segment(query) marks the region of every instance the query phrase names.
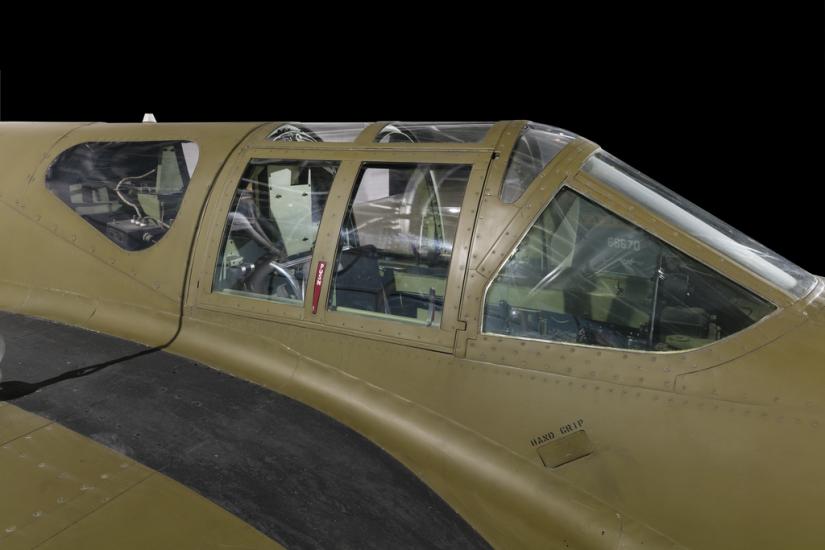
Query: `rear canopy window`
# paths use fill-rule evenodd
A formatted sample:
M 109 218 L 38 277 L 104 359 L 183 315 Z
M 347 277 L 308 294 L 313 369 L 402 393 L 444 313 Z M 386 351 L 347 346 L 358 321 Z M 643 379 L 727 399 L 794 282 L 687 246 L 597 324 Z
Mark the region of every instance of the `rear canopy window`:
M 85 220 L 112 241 L 125 250 L 136 251 L 151 247 L 163 237 L 175 221 L 185 192 L 198 161 L 199 149 L 195 143 L 186 141 L 150 141 L 146 142 L 92 142 L 76 145 L 61 153 L 50 166 L 46 175 L 46 187 Z

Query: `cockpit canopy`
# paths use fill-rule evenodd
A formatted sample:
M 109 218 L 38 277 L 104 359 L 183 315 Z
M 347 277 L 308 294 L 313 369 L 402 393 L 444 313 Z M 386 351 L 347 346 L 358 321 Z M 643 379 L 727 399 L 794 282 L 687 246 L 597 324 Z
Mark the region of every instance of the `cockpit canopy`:
M 520 223 L 484 276 L 494 274 L 484 290 L 483 333 L 649 351 L 669 351 L 695 348 L 720 340 L 760 321 L 782 305 L 810 294 L 818 279 L 580 137 L 563 129 L 530 122 L 397 122 L 279 123 L 257 133 L 259 157 L 248 158 L 228 213 L 213 280 L 212 291 L 299 306 L 306 300 L 316 240 L 329 197 L 334 196 L 344 217 L 339 228 L 327 310 L 439 327 L 451 287 L 462 293 L 467 260 L 453 261 L 469 250 L 473 226 L 503 238 L 504 227 L 488 227 L 490 218 Z M 120 248 L 134 252 L 154 247 L 173 227 L 200 155 L 195 138 L 160 141 L 106 141 L 78 143 L 59 154 L 46 171 L 45 187 Z M 486 205 L 498 216 L 481 217 L 478 204 L 484 189 Z M 613 204 L 624 204 L 645 213 L 644 220 Z M 674 230 L 666 234 L 651 228 L 651 219 Z M 340 178 L 339 167 L 356 160 L 357 171 L 350 165 Z M 291 149 L 302 149 L 302 155 L 283 154 Z M 472 249 L 473 258 L 489 251 Z M 735 273 L 719 265 L 737 266 Z M 489 159 L 499 159 L 495 171 Z

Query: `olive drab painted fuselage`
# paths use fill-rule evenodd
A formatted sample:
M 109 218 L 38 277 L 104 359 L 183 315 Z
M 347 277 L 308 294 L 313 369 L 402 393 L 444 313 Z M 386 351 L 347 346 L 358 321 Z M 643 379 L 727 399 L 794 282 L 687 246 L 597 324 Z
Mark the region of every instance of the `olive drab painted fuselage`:
M 304 402 L 361 433 L 396 458 L 437 493 L 493 546 L 503 548 L 818 548 L 825 539 L 825 472 L 825 300 L 821 281 L 693 209 L 580 136 L 516 120 L 491 124 L 415 124 L 303 125 L 295 123 L 135 124 L 1 123 L 0 137 L 0 310 L 39 317 L 116 336 L 184 356 Z

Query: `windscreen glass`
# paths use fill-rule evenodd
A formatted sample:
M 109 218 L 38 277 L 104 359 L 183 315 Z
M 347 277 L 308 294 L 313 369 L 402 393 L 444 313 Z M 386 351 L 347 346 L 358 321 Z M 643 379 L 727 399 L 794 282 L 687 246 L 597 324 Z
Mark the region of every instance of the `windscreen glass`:
M 583 171 L 639 203 L 658 217 L 672 224 L 685 233 L 706 244 L 734 262 L 796 298 L 801 298 L 810 292 L 816 284 L 817 279 L 811 274 L 755 241 L 699 207 L 605 152 L 598 152 L 589 158 L 583 167 Z

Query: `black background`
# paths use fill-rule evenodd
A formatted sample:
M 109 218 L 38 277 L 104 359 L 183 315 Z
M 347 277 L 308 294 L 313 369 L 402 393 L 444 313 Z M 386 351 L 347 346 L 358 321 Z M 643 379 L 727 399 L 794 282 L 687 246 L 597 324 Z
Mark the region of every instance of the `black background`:
M 824 232 L 823 121 L 825 113 L 825 9 L 814 1 L 802 7 L 744 5 L 722 11 L 718 5 L 662 3 L 659 8 L 586 6 L 575 10 L 535 13 L 514 9 L 517 17 L 498 19 L 495 13 L 472 24 L 436 23 L 434 18 L 362 28 L 378 29 L 376 39 L 360 40 L 350 32 L 331 35 L 286 32 L 283 37 L 251 43 L 225 38 L 209 47 L 194 47 L 188 42 L 130 56 L 118 50 L 114 63 L 96 47 L 66 54 L 58 63 L 20 62 L 2 66 L 0 118 L 7 120 L 139 121 L 144 112 L 153 112 L 159 121 L 296 120 L 300 121 L 453 120 L 527 119 L 563 127 L 588 138 L 809 271 L 825 275 Z

